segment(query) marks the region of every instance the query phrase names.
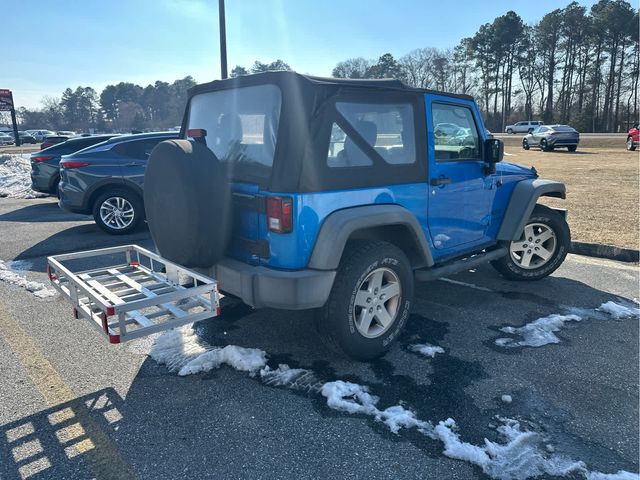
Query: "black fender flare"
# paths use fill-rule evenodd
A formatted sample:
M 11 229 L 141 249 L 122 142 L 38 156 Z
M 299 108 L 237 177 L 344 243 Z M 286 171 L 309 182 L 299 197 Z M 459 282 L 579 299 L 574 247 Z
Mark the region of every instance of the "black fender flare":
M 556 181 L 541 179 L 527 179 L 519 182 L 515 187 L 512 193 L 499 231 L 497 236 L 497 240 L 511 241 L 518 239 L 540 196 L 547 196 L 566 199 L 566 188 L 564 184 Z
M 346 244 L 353 233 L 370 228 L 398 225 L 406 227 L 413 235 L 412 239 L 421 258 L 418 266 L 432 266 L 434 263 L 431 251 L 422 228 L 414 215 L 402 206 L 390 204 L 380 204 L 355 207 L 339 210 L 330 214 L 324 221 L 317 236 L 309 263 L 309 268 L 321 270 L 333 270 L 337 269 Z

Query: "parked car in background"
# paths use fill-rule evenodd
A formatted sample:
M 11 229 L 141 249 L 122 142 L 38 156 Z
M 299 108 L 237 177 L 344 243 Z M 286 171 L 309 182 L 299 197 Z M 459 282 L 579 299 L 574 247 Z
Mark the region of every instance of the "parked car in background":
M 20 140 L 20 145 L 27 144 L 36 144 L 37 140 L 33 136 L 28 133 L 24 131 L 18 131 L 18 135 Z M 15 140 L 15 137 L 12 131 L 8 134 Z
M 636 122 L 631 129 L 629 129 L 627 138 L 626 145 L 627 150 L 631 151 L 635 151 L 640 144 L 640 125 Z
M 43 142 L 44 138 L 51 135 L 55 135 L 55 132 L 49 130 L 39 129 L 32 129 L 30 130 L 26 130 L 26 133 L 27 132 L 33 136 L 39 142 Z
M 566 147 L 571 152 L 575 152 L 579 143 L 579 133 L 573 128 L 567 125 L 550 125 L 548 126 L 541 126 L 524 137 L 522 141 L 522 145 L 523 149 L 528 150 L 532 147 L 538 147 L 544 151 L 551 151 L 559 147 Z
M 60 136 L 62 136 L 73 137 L 77 135 L 77 133 L 73 131 L 57 131 L 56 134 Z
M 4 133 L 0 133 L 0 145 L 11 145 L 15 144 L 13 136 Z
M 459 125 L 452 123 L 438 123 L 434 128 L 434 135 L 437 137 L 452 137 L 458 134 L 458 133 L 461 128 Z
M 97 136 L 73 138 L 40 151 L 31 154 L 31 173 L 32 189 L 41 192 L 53 194 L 57 194 L 59 178 L 59 165 L 62 155 L 70 154 L 110 139 L 116 135 L 95 135 Z
M 180 132 L 159 132 L 151 133 L 119 136 L 94 146 L 63 157 L 60 163 L 59 204 L 66 211 L 83 214 L 93 214 L 96 224 L 108 234 L 124 234 L 133 231 L 144 218 L 143 193 L 143 183 L 147 160 L 154 147 L 161 141 L 178 138 Z
M 67 141 L 70 137 L 66 136 L 54 135 L 50 135 L 46 137 L 45 137 L 41 144 L 40 149 L 43 150 L 59 143 L 61 143 Z
M 512 125 L 507 125 L 505 128 L 505 132 L 509 134 L 522 133 L 530 133 L 543 124 L 543 122 L 539 121 L 522 121 Z

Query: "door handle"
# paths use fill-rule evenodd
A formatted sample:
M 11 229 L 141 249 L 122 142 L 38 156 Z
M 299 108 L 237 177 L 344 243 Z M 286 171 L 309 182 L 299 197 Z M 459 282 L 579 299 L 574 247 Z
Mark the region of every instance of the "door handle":
M 437 178 L 432 178 L 430 182 L 431 186 L 441 186 L 445 185 L 450 184 L 452 183 L 452 179 L 448 177 L 441 176 Z

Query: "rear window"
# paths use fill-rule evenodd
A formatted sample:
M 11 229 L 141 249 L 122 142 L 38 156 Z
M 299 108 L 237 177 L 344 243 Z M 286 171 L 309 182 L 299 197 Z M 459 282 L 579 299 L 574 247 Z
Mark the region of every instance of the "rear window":
M 207 131 L 206 144 L 215 154 L 220 161 L 229 164 L 231 176 L 240 179 L 253 178 L 266 179 L 270 177 L 274 157 L 281 106 L 281 94 L 279 88 L 274 85 L 260 85 L 198 94 L 191 99 L 187 129 L 203 129 Z
M 571 127 L 567 126 L 557 126 L 552 128 L 554 129 L 552 130 L 559 132 L 573 132 L 576 130 Z

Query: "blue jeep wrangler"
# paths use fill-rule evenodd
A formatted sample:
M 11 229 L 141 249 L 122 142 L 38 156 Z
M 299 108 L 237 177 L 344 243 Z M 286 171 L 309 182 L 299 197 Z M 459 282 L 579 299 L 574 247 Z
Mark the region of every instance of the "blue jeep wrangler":
M 180 139 L 161 142 L 150 156 L 145 177 L 144 201 L 150 230 L 159 252 L 168 259 L 216 277 L 222 290 L 256 308 L 318 309 L 319 329 L 347 354 L 358 359 L 369 359 L 382 354 L 405 326 L 411 307 L 415 281 L 433 280 L 489 261 L 502 275 L 515 280 L 537 280 L 550 274 L 564 261 L 571 239 L 564 212 L 537 204 L 540 196 L 565 197 L 564 184 L 538 178 L 535 170 L 503 162 L 503 143 L 487 135 L 479 110 L 471 97 L 413 88 L 394 80 L 349 80 L 309 77 L 290 72 L 272 72 L 198 85 L 190 91 Z

